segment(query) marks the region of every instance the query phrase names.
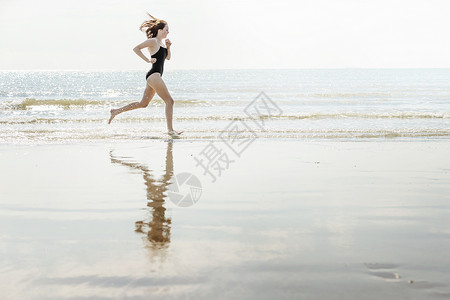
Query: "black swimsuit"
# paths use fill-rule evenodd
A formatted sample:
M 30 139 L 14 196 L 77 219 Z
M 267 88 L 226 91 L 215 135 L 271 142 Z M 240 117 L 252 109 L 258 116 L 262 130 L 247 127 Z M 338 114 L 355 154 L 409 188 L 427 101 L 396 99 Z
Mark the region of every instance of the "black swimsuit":
M 167 48 L 160 46 L 160 47 L 156 53 L 150 56 L 153 58 L 156 58 L 156 61 L 146 75 L 146 80 L 152 74 L 158 72 L 162 77 L 163 71 L 165 58 L 167 57 Z

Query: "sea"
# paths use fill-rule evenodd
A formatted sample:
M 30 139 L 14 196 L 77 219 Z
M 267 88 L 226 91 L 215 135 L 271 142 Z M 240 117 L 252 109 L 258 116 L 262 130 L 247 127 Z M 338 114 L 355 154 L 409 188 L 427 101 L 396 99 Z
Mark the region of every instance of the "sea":
M 174 100 L 174 129 L 184 131 L 180 139 L 217 139 L 225 134 L 240 138 L 347 140 L 381 140 L 388 139 L 407 140 L 450 139 L 450 69 L 271 69 L 262 70 L 169 70 L 164 73 L 163 78 Z M 147 108 L 134 110 L 120 114 L 108 125 L 110 110 L 141 99 L 146 85 L 145 71 L 101 70 L 97 71 L 57 70 L 22 70 L 18 71 L 0 71 L 0 143 L 15 144 L 60 143 L 158 139 L 168 139 L 165 116 L 165 103 L 156 95 Z

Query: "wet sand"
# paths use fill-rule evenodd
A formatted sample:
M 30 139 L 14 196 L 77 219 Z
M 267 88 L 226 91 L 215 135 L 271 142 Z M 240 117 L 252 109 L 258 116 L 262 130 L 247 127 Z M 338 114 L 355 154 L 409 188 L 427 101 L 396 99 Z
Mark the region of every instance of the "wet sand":
M 237 155 L 229 148 L 222 148 L 216 165 L 206 173 L 197 161 L 212 155 L 212 146 L 208 141 L 168 140 L 150 140 L 140 142 L 94 143 L 56 145 L 0 145 L 0 233 L 1 239 L 0 290 L 3 299 L 327 299 L 441 299 L 450 297 L 450 260 L 448 254 L 450 242 L 450 176 L 449 141 L 322 141 L 256 140 Z M 176 192 L 173 180 L 183 173 L 194 175 L 201 183 L 189 208 L 174 204 L 176 195 L 187 195 L 195 190 L 182 183 Z

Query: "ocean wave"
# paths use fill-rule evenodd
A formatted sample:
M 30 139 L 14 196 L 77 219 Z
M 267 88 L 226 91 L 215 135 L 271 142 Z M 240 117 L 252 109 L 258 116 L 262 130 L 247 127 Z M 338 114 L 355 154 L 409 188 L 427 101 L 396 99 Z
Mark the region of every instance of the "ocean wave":
M 28 110 L 34 107 L 48 107 L 49 109 L 56 108 L 61 108 L 69 110 L 72 109 L 81 109 L 87 107 L 98 107 L 100 108 L 125 105 L 134 101 L 130 100 L 122 100 L 118 101 L 106 100 L 74 99 L 43 99 L 27 98 L 20 101 L 4 101 L 0 102 L 0 111 L 11 110 Z M 186 106 L 205 106 L 212 105 L 230 103 L 224 101 L 214 102 L 197 99 L 183 99 L 179 100 L 175 100 L 177 105 Z M 164 105 L 164 101 L 160 99 L 153 99 L 151 104 L 156 105 Z
M 302 97 L 323 98 L 365 98 L 382 97 L 384 97 L 382 98 L 394 96 L 392 92 L 352 92 L 346 93 L 333 92 L 329 93 L 317 93 L 305 94 L 301 94 Z
M 362 112 L 349 112 L 327 113 L 310 113 L 291 115 L 287 115 L 275 116 L 275 118 L 292 120 L 301 119 L 344 119 L 348 118 L 361 119 L 443 119 L 450 118 L 450 113 L 444 112 L 416 112 L 398 111 L 396 112 L 388 112 L 384 113 L 376 112 L 372 113 Z M 262 118 L 269 119 L 273 118 L 273 116 L 262 116 Z
M 292 114 L 276 116 L 264 115 L 259 116 L 260 120 L 281 121 L 285 121 L 330 120 L 349 119 L 356 120 L 360 119 L 365 120 L 397 120 L 406 119 L 410 120 L 433 119 L 450 119 L 450 113 L 438 112 L 402 112 L 380 113 L 352 112 L 343 112 L 339 113 L 310 113 Z M 104 123 L 109 115 L 107 109 L 104 116 L 95 115 L 95 116 L 84 115 L 80 114 L 68 117 L 55 115 L 51 116 L 29 116 L 25 115 L 21 116 L 16 115 L 12 115 L 0 117 L 0 124 L 49 124 L 72 123 Z M 251 117 L 240 114 L 220 114 L 216 111 L 209 112 L 206 110 L 198 114 L 180 115 L 173 116 L 175 121 L 197 122 L 208 121 L 231 121 L 235 120 L 252 121 Z M 163 122 L 165 119 L 164 115 L 144 116 L 138 116 L 137 115 L 122 115 L 114 119 L 114 123 L 140 123 Z
M 33 106 L 56 106 L 61 107 L 70 108 L 70 106 L 76 106 L 81 107 L 89 105 L 100 105 L 104 103 L 104 101 L 89 100 L 81 99 L 69 99 L 47 100 L 39 100 L 32 98 L 27 98 L 21 102 L 13 105 L 13 108 L 19 110 L 25 110 Z

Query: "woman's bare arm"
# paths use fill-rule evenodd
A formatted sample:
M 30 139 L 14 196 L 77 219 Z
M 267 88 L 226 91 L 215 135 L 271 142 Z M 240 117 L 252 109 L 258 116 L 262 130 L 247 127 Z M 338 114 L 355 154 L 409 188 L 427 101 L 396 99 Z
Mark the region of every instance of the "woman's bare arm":
M 165 41 L 168 53 L 166 59 L 169 60 L 170 60 L 171 56 L 171 51 L 170 51 L 172 43 L 171 42 L 169 39 L 165 39 L 167 40 Z
M 141 43 L 135 47 L 133 49 L 134 52 L 145 61 L 148 63 L 152 62 L 142 53 L 141 49 L 142 49 L 150 47 L 155 46 L 156 42 L 154 39 L 149 39 Z

